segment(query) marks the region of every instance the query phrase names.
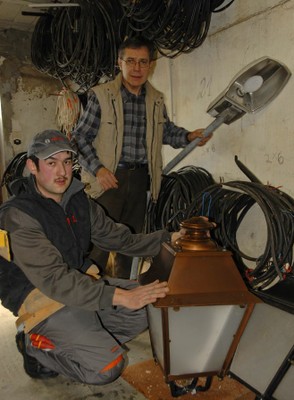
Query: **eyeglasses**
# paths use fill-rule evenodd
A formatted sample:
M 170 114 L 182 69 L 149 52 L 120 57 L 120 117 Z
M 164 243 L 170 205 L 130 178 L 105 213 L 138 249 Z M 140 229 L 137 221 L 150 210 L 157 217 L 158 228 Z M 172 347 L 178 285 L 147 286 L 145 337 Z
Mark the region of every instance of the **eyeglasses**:
M 138 64 L 141 69 L 145 69 L 149 67 L 150 63 L 149 60 L 145 59 L 136 60 L 132 58 L 128 58 L 126 59 L 120 58 L 121 60 L 125 62 L 128 67 L 134 67 Z

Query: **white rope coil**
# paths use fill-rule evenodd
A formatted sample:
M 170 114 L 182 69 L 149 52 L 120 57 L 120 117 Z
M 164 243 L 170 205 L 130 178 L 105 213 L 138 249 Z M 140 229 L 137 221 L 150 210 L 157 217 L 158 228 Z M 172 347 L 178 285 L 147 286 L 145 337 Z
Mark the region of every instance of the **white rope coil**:
M 63 88 L 59 93 L 57 98 L 56 117 L 57 123 L 59 128 L 62 132 L 66 134 L 66 136 L 70 138 L 72 130 L 73 130 L 78 120 L 80 114 L 81 106 L 79 98 L 77 94 L 66 88 Z

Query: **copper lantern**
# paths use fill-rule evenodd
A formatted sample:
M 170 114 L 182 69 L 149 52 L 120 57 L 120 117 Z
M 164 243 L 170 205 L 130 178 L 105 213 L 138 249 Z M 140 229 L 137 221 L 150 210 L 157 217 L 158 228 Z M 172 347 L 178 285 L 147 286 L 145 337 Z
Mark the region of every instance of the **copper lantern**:
M 161 367 L 167 383 L 171 384 L 179 379 L 203 376 L 210 377 L 215 375 L 224 376 L 230 364 L 240 338 L 255 304 L 261 300 L 249 292 L 233 260 L 231 252 L 219 248 L 210 236 L 210 230 L 214 228 L 214 224 L 205 217 L 194 217 L 185 221 L 181 225 L 187 233 L 173 244 L 163 243 L 160 254 L 154 258 L 150 268 L 139 276 L 140 284 L 146 284 L 152 282 L 156 279 L 167 281 L 170 290 L 167 296 L 148 307 L 148 314 L 151 343 L 154 357 Z

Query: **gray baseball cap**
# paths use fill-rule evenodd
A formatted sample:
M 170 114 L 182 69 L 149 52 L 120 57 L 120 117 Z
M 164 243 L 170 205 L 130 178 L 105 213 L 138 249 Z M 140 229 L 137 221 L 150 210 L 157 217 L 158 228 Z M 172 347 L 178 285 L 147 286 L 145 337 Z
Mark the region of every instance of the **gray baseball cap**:
M 57 153 L 64 151 L 68 151 L 76 154 L 76 152 L 71 145 L 69 140 L 62 132 L 55 130 L 45 130 L 35 135 L 30 144 L 27 153 L 27 158 L 33 155 L 40 159 L 46 159 Z

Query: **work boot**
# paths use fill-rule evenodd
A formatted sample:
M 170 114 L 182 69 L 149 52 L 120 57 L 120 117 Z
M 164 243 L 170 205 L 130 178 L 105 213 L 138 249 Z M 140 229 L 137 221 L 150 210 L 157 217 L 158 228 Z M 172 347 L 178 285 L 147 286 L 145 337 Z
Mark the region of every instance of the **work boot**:
M 18 351 L 22 354 L 24 363 L 24 369 L 27 374 L 32 378 L 39 379 L 43 379 L 52 378 L 58 376 L 58 373 L 54 372 L 43 366 L 37 361 L 37 359 L 27 354 L 26 350 L 25 339 L 25 335 L 23 331 L 17 334 L 16 335 L 16 343 Z

